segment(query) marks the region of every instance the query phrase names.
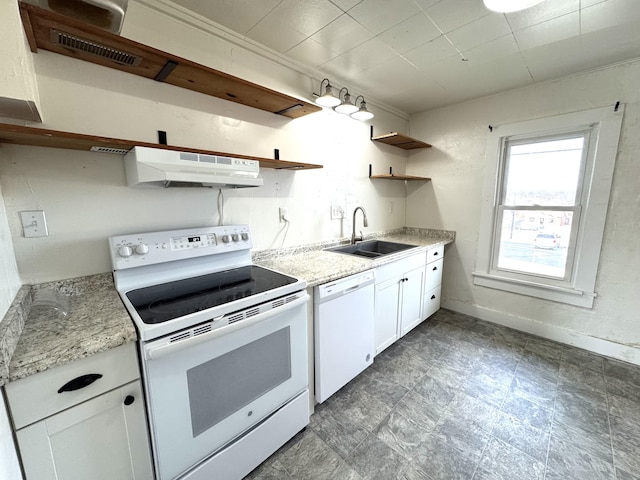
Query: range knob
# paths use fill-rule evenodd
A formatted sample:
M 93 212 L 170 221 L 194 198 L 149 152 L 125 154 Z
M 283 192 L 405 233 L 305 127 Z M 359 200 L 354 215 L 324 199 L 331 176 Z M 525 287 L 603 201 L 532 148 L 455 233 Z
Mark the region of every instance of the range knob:
M 222 236 L 222 239 L 223 243 L 229 243 L 231 239 L 230 235 L 226 234 Z
M 237 233 L 233 233 L 235 234 L 232 234 L 232 238 L 234 242 L 238 242 L 239 240 L 239 235 Z
M 244 231 L 241 235 L 241 237 L 243 241 L 247 241 L 249 238 L 249 234 L 245 232 Z
M 133 252 L 132 248 L 129 246 L 120 246 L 118 250 L 118 254 L 120 257 L 127 258 L 131 256 L 132 256 Z
M 147 244 L 141 243 L 143 244 L 140 244 L 135 247 L 135 253 L 141 255 L 147 254 L 149 252 L 149 248 Z

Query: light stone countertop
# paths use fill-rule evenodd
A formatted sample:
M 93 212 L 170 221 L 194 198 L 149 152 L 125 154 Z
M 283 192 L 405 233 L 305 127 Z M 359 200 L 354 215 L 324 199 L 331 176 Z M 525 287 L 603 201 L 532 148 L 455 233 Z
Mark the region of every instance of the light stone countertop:
M 114 286 L 111 272 L 85 277 L 34 285 L 29 293 L 32 302 L 24 322 L 24 326 L 10 361 L 6 381 L 11 382 L 34 374 L 56 366 L 61 365 L 111 349 L 137 339 L 135 327 Z M 40 289 L 55 290 L 69 299 L 69 313 L 66 317 L 48 305 L 39 305 L 32 300 L 37 297 L 35 292 Z
M 111 272 L 95 275 L 22 287 L 0 324 L 0 386 L 36 373 L 114 348 L 137 339 L 135 327 L 115 288 Z M 277 250 L 253 252 L 254 263 L 306 280 L 311 287 L 364 271 L 437 246 L 452 243 L 455 239 L 455 232 L 426 229 L 404 228 L 399 230 L 368 236 L 364 240 L 382 239 L 393 242 L 409 244 L 417 247 L 375 259 L 371 259 L 327 251 L 322 249 L 345 244 L 345 239 Z M 69 314 L 65 316 L 49 306 L 34 303 L 38 290 L 52 290 L 66 297 L 69 302 Z
M 414 245 L 417 247 L 374 259 L 323 250 L 315 250 L 291 254 L 284 254 L 270 258 L 255 260 L 259 265 L 296 277 L 306 280 L 309 287 L 326 283 L 407 257 L 428 249 L 454 242 L 453 238 L 444 238 L 440 236 L 430 236 L 422 233 L 399 233 L 377 238 L 392 242 Z

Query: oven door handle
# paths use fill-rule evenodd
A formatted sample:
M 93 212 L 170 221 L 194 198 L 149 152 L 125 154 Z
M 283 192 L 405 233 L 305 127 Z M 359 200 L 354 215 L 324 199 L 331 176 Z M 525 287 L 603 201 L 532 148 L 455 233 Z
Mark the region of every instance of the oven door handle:
M 311 297 L 306 293 L 295 300 L 284 305 L 256 315 L 240 322 L 235 323 L 192 337 L 177 341 L 173 343 L 153 346 L 148 344 L 144 346 L 144 355 L 146 360 L 153 360 L 211 340 L 218 337 L 228 334 L 236 330 L 264 321 L 281 314 L 300 305 L 306 304 Z

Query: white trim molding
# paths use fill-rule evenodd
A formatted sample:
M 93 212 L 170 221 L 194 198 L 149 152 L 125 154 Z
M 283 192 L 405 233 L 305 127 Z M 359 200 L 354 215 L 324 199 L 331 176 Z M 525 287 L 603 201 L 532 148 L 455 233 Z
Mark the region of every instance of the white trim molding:
M 640 349 L 635 347 L 626 345 L 608 340 L 594 337 L 558 326 L 542 322 L 532 319 L 480 306 L 457 301 L 444 302 L 442 307 L 457 312 L 472 316 L 481 320 L 493 323 L 564 344 L 569 345 L 608 357 L 637 365 L 640 365 Z

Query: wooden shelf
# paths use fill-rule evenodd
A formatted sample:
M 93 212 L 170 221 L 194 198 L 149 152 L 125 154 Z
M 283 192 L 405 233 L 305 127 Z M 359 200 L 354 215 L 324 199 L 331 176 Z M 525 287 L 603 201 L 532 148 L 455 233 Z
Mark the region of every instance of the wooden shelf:
M 384 174 L 382 175 L 373 175 L 368 178 L 373 179 L 397 180 L 409 181 L 431 181 L 431 179 L 426 177 L 422 177 L 405 175 Z
M 319 106 L 272 90 L 182 58 L 133 41 L 79 21 L 26 3 L 20 3 L 20 12 L 25 32 L 32 52 L 36 53 L 39 48 L 144 77 L 245 105 L 291 118 L 296 118 L 322 110 Z
M 235 154 L 183 147 L 165 145 L 81 134 L 0 123 L 0 143 L 70 149 L 86 151 L 91 151 L 97 147 L 103 151 L 116 150 L 109 153 L 118 153 L 122 154 L 135 146 L 139 146 L 169 150 L 225 156 L 259 161 L 262 168 L 300 170 L 324 168 L 322 165 L 310 164 Z
M 374 141 L 390 145 L 407 150 L 425 148 L 430 148 L 431 145 L 396 132 L 392 132 L 388 134 L 377 136 L 371 136 L 371 140 Z

